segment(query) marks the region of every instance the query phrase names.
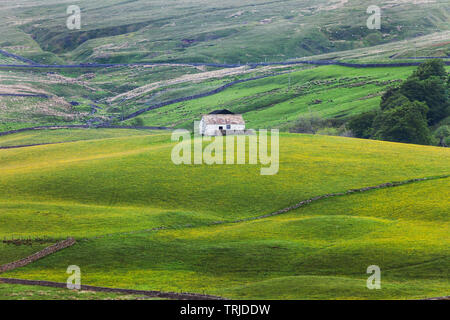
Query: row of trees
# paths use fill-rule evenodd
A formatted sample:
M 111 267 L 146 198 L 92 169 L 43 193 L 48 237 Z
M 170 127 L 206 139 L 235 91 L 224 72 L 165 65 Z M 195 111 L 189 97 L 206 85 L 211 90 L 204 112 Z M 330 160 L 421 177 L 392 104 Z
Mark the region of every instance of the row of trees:
M 442 60 L 435 59 L 422 64 L 418 68 L 409 78 L 398 87 L 388 89 L 382 97 L 379 110 L 361 114 L 355 117 L 350 121 L 348 126 L 356 137 L 398 142 L 428 145 L 433 144 L 437 137 L 440 146 L 445 146 L 450 136 L 450 129 L 448 125 L 449 115 L 449 99 L 450 79 L 445 70 L 445 65 Z M 432 132 L 434 129 L 434 137 Z

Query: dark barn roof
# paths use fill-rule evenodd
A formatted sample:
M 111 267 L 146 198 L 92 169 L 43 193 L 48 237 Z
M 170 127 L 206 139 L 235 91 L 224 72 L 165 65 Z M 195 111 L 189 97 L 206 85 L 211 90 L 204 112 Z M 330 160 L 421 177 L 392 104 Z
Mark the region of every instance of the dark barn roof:
M 233 115 L 234 113 L 226 109 L 221 109 L 223 110 L 216 110 L 208 114 L 214 115 L 215 114 L 228 114 Z

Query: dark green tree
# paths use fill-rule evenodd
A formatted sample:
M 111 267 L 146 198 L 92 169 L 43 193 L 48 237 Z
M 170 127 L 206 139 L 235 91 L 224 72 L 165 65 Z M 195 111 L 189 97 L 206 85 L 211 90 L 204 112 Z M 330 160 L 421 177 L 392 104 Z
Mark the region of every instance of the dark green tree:
M 408 102 L 396 108 L 390 108 L 380 112 L 374 120 L 374 133 L 373 137 L 377 139 L 396 142 L 421 144 L 428 145 L 432 142 L 431 134 L 427 124 L 427 120 L 426 115 L 428 111 L 428 106 L 424 103 L 416 101 L 412 102 Z
M 444 63 L 440 60 L 431 60 L 420 65 L 417 69 L 401 86 L 390 88 L 382 95 L 380 106 L 380 111 L 362 114 L 352 118 L 348 124 L 354 135 L 360 138 L 371 138 L 391 141 L 422 144 L 430 144 L 434 138 L 431 135 L 428 125 L 444 124 L 443 119 L 449 117 L 450 105 L 449 101 L 450 79 L 446 72 Z M 442 145 L 446 138 L 440 138 L 447 132 L 443 129 L 436 133 Z
M 409 101 L 409 99 L 402 93 L 401 88 L 390 88 L 382 95 L 380 106 L 381 110 L 383 110 L 400 106 Z
M 411 101 L 418 101 L 425 102 L 429 108 L 428 119 L 429 124 L 433 125 L 437 123 L 448 116 L 448 88 L 445 81 L 441 78 L 436 76 L 432 76 L 424 80 L 419 80 L 419 78 L 411 77 L 403 83 L 400 89 L 401 94 L 407 97 Z
M 417 78 L 420 80 L 424 80 L 433 77 L 438 77 L 446 81 L 447 75 L 444 62 L 440 59 L 432 59 L 420 65 L 417 69 L 412 75 L 411 77 L 413 78 Z
M 366 112 L 355 116 L 348 122 L 348 127 L 352 132 L 355 137 L 360 138 L 369 139 L 372 135 L 372 128 L 374 120 L 379 112 L 376 111 Z

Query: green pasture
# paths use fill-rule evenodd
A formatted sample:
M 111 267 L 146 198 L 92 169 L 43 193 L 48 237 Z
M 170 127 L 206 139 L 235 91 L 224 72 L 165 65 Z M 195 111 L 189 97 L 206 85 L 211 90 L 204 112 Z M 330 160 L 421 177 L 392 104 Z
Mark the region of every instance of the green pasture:
M 0 300 L 154 300 L 156 299 L 143 296 L 133 295 L 127 295 L 111 293 L 85 291 L 81 291 L 65 289 L 45 287 L 22 285 L 2 284 L 0 281 Z
M 193 122 L 200 120 L 201 115 L 217 109 L 228 109 L 236 113 L 242 113 L 249 128 L 271 128 L 284 126 L 292 123 L 300 117 L 312 114 L 326 118 L 346 118 L 365 111 L 378 108 L 382 93 L 389 86 L 395 85 L 395 81 L 405 80 L 413 71 L 414 67 L 380 68 L 361 69 L 336 66 L 321 66 L 278 76 L 235 85 L 220 93 L 208 97 L 171 105 L 147 112 L 140 116 L 146 125 L 158 125 L 192 128 Z
M 447 295 L 450 285 L 448 274 L 449 266 L 448 203 L 441 191 L 449 187 L 449 178 L 416 183 L 393 188 L 372 191 L 323 200 L 283 215 L 254 221 L 211 226 L 143 232 L 136 234 L 120 234 L 82 240 L 74 246 L 21 269 L 5 274 L 11 277 L 65 281 L 65 270 L 69 264 L 79 265 L 83 271 L 83 283 L 129 288 L 202 292 L 240 299 L 415 299 Z M 366 268 L 371 265 L 378 265 L 382 270 L 381 290 L 367 290 L 366 285 Z
M 334 137 L 286 134 L 280 136 L 280 162 L 278 175 L 270 176 L 261 176 L 261 165 L 175 165 L 170 158 L 175 143 L 170 141 L 170 133 L 144 135 L 140 132 L 135 135 L 14 149 L 0 150 L 1 176 L 0 211 L 4 220 L 0 225 L 0 236 L 13 233 L 19 236 L 88 237 L 99 234 L 144 230 L 162 226 L 178 227 L 190 224 L 198 225 L 218 221 L 230 221 L 246 217 L 253 217 L 273 212 L 314 196 L 395 181 L 448 174 L 448 149 Z M 35 134 L 49 135 L 44 131 Z M 11 139 L 12 135 L 2 138 Z
M 281 133 L 279 172 L 272 176 L 261 175 L 262 165 L 175 165 L 170 157 L 176 144 L 168 131 L 116 129 L 68 129 L 30 131 L 0 136 L 0 147 L 42 144 L 37 146 L 0 149 L 0 265 L 19 260 L 65 238 L 75 237 L 77 244 L 0 277 L 66 282 L 68 265 L 79 265 L 84 285 L 212 294 L 235 299 L 418 299 L 450 295 L 450 229 L 448 191 L 450 184 L 450 150 L 446 148 L 328 136 Z M 105 68 L 0 68 L 0 93 L 40 92 L 50 98 L 0 97 L 0 132 L 42 125 L 64 125 L 102 123 L 193 129 L 193 123 L 212 110 L 227 109 L 243 115 L 248 128 L 277 128 L 287 132 L 300 117 L 321 117 L 338 126 L 359 113 L 379 108 L 382 93 L 409 77 L 416 67 L 357 68 L 307 65 L 260 67 L 231 75 L 216 67 L 172 65 L 179 62 L 234 63 L 330 59 L 357 63 L 404 62 L 411 56 L 449 56 L 448 36 L 449 6 L 445 0 L 412 4 L 401 0 L 395 5 L 372 3 L 383 7 L 382 30 L 367 29 L 367 1 L 276 1 L 256 0 L 202 1 L 132 0 L 77 1 L 82 11 L 82 29 L 69 31 L 66 27 L 67 3 L 50 4 L 43 0 L 6 1 L 0 13 L 0 49 L 46 64 L 164 62 L 168 65 L 146 65 Z M 4 284 L 0 282 L 0 300 L 19 299 L 46 300 L 143 299 L 137 296 Z M 155 104 L 216 89 L 232 81 L 282 72 L 286 74 L 240 83 L 214 95 L 145 112 L 137 118 L 121 121 L 121 117 Z M 427 177 L 431 179 L 398 186 L 322 199 L 280 215 L 255 219 L 317 196 L 398 181 Z M 369 290 L 366 285 L 368 265 L 381 267 L 381 290 Z M 23 63 L 0 54 L 0 64 Z M 90 104 L 100 106 L 94 113 Z
M 0 147 L 17 146 L 40 144 L 46 144 L 68 142 L 73 142 L 87 140 L 99 140 L 113 138 L 135 136 L 147 136 L 153 134 L 161 134 L 161 131 L 144 130 L 116 129 L 99 128 L 101 129 L 77 129 L 33 130 L 2 136 L 0 136 Z

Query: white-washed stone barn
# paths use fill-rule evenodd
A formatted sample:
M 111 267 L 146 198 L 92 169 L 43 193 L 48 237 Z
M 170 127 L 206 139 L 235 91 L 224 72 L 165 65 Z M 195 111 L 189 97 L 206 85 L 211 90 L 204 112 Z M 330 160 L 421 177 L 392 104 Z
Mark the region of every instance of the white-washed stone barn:
M 201 135 L 210 136 L 217 136 L 231 134 L 246 134 L 245 126 L 245 122 L 241 114 L 234 114 L 227 110 L 219 110 L 203 116 L 199 125 L 199 131 Z

